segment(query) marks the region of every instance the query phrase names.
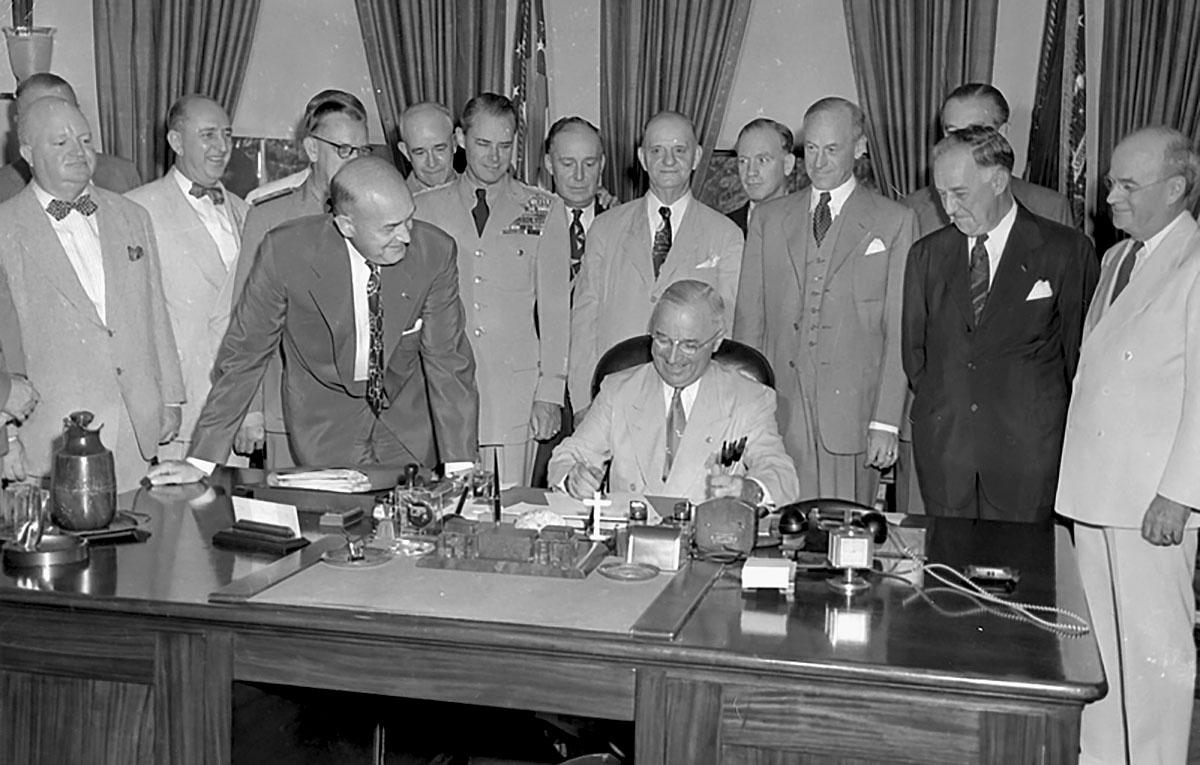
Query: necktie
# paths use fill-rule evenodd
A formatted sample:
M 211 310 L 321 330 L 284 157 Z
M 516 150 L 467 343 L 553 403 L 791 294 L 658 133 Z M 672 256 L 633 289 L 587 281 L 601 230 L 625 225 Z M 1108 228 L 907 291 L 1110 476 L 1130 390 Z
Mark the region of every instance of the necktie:
M 831 197 L 830 192 L 821 192 L 818 204 L 814 212 L 813 219 L 813 234 L 818 247 L 820 247 L 832 223 L 832 217 L 829 205 Z
M 1110 301 L 1110 305 L 1113 303 L 1128 284 L 1133 269 L 1136 264 L 1137 256 L 1145 244 L 1141 241 L 1135 240 L 1133 244 L 1128 250 L 1121 263 L 1114 281 L 1114 284 Z
M 675 457 L 678 451 L 686 425 L 686 416 L 681 397 L 682 389 L 675 388 L 668 413 L 666 425 L 666 451 L 663 472 L 663 482 L 667 480 Z
M 51 200 L 45 210 L 57 221 L 63 220 L 73 209 L 78 211 L 85 216 L 89 216 L 95 213 L 98 208 L 97 204 L 91 199 L 90 195 L 85 194 L 72 201 L 66 201 L 58 199 Z
M 487 202 L 485 189 L 476 189 L 475 193 L 478 201 L 472 211 L 472 216 L 474 220 L 478 236 L 482 236 L 487 221 L 490 213 L 490 209 Z
M 585 234 L 581 218 L 583 210 L 575 207 L 572 211 L 572 220 L 569 227 L 570 251 L 570 277 L 573 281 L 580 269 L 586 241 Z
M 971 250 L 970 257 L 970 294 L 976 325 L 978 325 L 986 302 L 989 290 L 990 274 L 989 256 L 985 245 L 987 234 L 980 234 Z
M 672 229 L 670 219 L 671 209 L 666 206 L 660 206 L 659 212 L 663 222 L 661 227 L 657 230 L 654 237 L 652 251 L 654 276 L 658 277 L 662 266 L 666 259 L 672 245 Z
M 380 266 L 375 263 L 367 262 L 370 273 L 367 283 L 367 288 L 369 319 L 369 340 L 368 373 L 366 396 L 368 404 L 374 414 L 378 415 L 387 405 L 384 389 L 383 340 L 384 319 L 382 302 L 380 294 L 381 283 Z
M 208 195 L 214 205 L 222 205 L 225 200 L 224 191 L 218 186 L 204 186 L 194 181 L 189 191 L 190 195 L 198 199 Z

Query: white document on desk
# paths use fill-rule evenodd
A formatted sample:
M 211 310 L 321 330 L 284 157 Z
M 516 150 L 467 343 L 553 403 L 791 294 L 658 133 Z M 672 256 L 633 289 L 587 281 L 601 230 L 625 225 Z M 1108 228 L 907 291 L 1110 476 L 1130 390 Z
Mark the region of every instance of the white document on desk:
M 301 536 L 296 506 L 244 497 L 234 496 L 232 500 L 235 520 L 247 520 L 277 525 L 289 528 L 295 537 Z

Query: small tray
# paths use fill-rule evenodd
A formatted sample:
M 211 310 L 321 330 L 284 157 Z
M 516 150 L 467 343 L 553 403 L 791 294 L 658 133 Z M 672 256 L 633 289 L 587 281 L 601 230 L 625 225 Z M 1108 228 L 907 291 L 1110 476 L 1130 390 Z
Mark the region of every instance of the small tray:
M 146 541 L 151 532 L 140 527 L 149 523 L 149 517 L 141 514 L 136 515 L 126 511 L 118 511 L 108 526 L 99 529 L 75 531 L 63 529 L 62 532 L 78 538 L 85 539 L 92 543 L 133 541 L 138 542 Z
M 644 581 L 655 578 L 660 572 L 659 568 L 650 564 L 625 562 L 609 562 L 599 566 L 597 570 L 602 576 L 619 581 Z
M 332 566 L 342 568 L 370 568 L 382 565 L 395 558 L 393 553 L 387 550 L 367 547 L 363 551 L 363 558 L 358 560 L 350 560 L 348 551 L 345 546 L 324 552 L 321 556 L 322 561 Z
M 14 541 L 5 542 L 3 546 L 3 558 L 6 565 L 19 568 L 39 567 L 79 563 L 89 560 L 88 541 L 64 534 L 44 534 L 36 550 L 26 550 Z

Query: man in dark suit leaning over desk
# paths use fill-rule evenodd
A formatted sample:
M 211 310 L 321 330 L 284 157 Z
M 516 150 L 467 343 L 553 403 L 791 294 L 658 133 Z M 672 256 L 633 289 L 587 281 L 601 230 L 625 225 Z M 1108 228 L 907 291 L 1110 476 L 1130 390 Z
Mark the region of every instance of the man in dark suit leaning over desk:
M 281 344 L 284 352 L 284 412 L 292 448 L 301 465 L 331 465 L 432 463 L 435 457 L 430 408 L 441 459 L 448 464 L 475 461 L 478 397 L 474 381 L 475 362 L 463 331 L 464 313 L 458 294 L 455 242 L 435 227 L 413 220 L 413 200 L 400 174 L 383 159 L 368 157 L 347 162 L 330 184 L 334 214 L 301 218 L 267 234 L 216 360 L 213 387 L 198 420 L 188 462 L 166 462 L 148 473 L 153 484 L 198 480 L 202 469 L 225 459 L 272 355 Z M 424 386 L 416 371 L 423 361 L 432 406 L 424 406 Z
M 549 483 L 579 498 L 588 497 L 598 488 L 605 460 L 611 459 L 611 489 L 684 498 L 697 502 L 712 496 L 739 496 L 754 504 L 788 503 L 798 499 L 799 485 L 794 465 L 784 449 L 776 424 L 774 391 L 719 363 L 712 363 L 712 354 L 725 336 L 725 305 L 716 288 L 698 280 L 681 280 L 665 289 L 651 316 L 652 362 L 609 375 L 575 433 L 564 440 L 555 450 L 549 466 Z M 723 443 L 732 443 L 746 438 L 744 455 L 732 469 L 722 469 L 717 463 Z
M 1091 241 L 1075 230 L 1035 216 L 1014 200 L 1009 185 L 1014 152 L 996 129 L 976 125 L 943 137 L 934 150 L 934 181 L 954 224 L 916 242 L 907 263 L 903 309 L 903 359 L 914 395 L 911 415 L 916 466 L 927 514 L 1044 523 L 1051 518 L 1070 386 L 1077 364 L 1084 317 L 1099 271 Z

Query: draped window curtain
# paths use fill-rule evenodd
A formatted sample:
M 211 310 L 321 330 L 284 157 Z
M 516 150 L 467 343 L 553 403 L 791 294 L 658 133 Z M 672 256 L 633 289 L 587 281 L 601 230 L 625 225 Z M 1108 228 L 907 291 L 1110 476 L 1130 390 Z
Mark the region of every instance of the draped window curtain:
M 844 10 L 860 107 L 866 114 L 869 160 L 879 193 L 892 198 L 900 198 L 928 184 L 933 145 L 938 137 L 938 120 L 941 103 L 952 89 L 967 82 L 991 82 L 999 0 L 844 0 Z
M 630 200 L 642 194 L 644 175 L 635 157 L 645 122 L 662 109 L 676 110 L 693 120 L 705 158 L 693 180 L 693 190 L 702 189 L 725 114 L 749 14 L 751 0 L 601 0 L 601 125 L 607 157 L 605 186 L 621 200 Z
M 503 92 L 505 45 L 505 4 L 491 0 L 355 0 L 363 37 L 369 73 L 389 150 L 393 150 L 399 139 L 398 116 L 411 104 L 428 101 L 444 104 L 457 115 L 470 98 L 482 92 Z
M 100 130 L 106 151 L 133 160 L 143 178 L 160 177 L 168 165 L 169 149 L 166 139 L 165 117 L 170 105 L 179 97 L 194 92 L 214 98 L 232 117 L 241 91 L 259 12 L 260 0 L 93 0 L 96 68 Z
M 1104 40 L 1102 49 L 1098 137 L 1099 178 L 1107 173 L 1112 151 L 1124 135 L 1148 124 L 1162 124 L 1178 129 L 1195 141 L 1200 128 L 1200 71 L 1196 64 L 1196 51 L 1200 49 L 1200 4 L 1192 0 L 1108 0 L 1105 4 Z M 1097 184 L 1096 245 L 1101 252 L 1119 238 L 1112 227 L 1103 184 Z M 1193 213 L 1200 213 L 1200 205 L 1193 198 Z

